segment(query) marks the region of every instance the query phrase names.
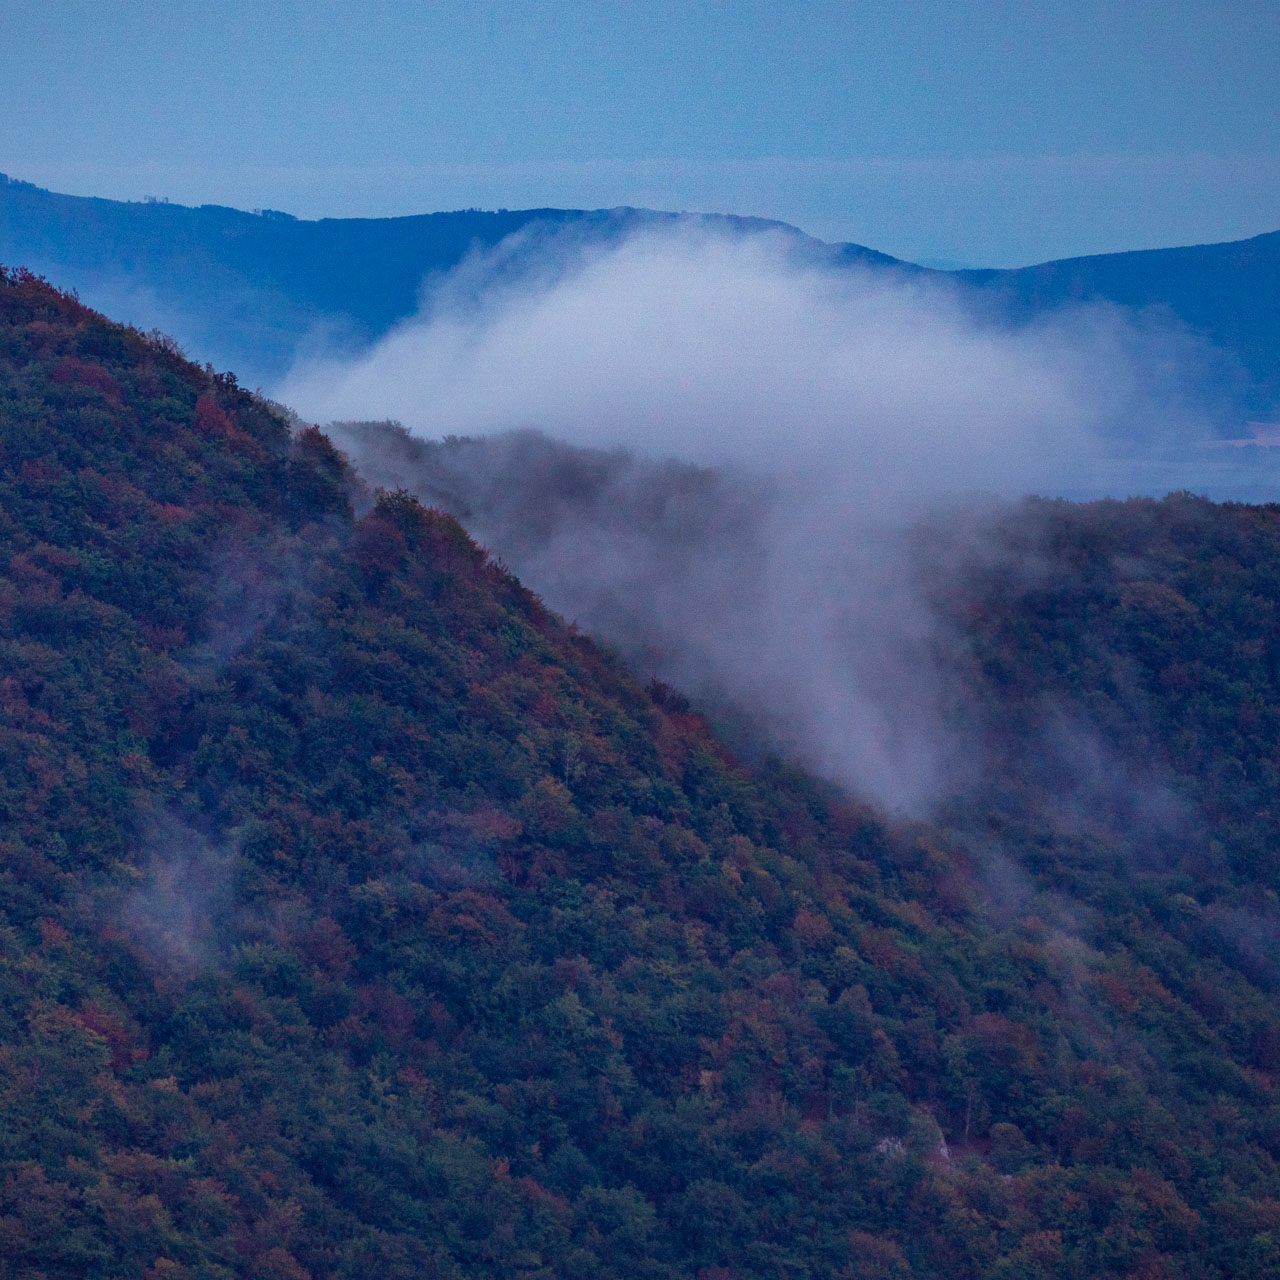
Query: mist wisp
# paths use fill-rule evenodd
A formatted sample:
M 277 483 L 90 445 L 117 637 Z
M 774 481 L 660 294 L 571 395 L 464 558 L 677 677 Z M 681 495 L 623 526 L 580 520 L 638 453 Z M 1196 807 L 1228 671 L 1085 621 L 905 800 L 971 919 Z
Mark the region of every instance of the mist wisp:
M 234 851 L 214 842 L 185 822 L 175 809 L 148 807 L 141 816 L 142 882 L 125 897 L 119 911 L 120 924 L 160 971 L 187 977 L 212 963 L 217 953 L 222 921 L 231 909 Z
M 958 706 L 965 640 L 939 613 L 924 583 L 947 577 L 938 547 L 961 566 L 1003 555 L 981 514 L 1006 496 L 1104 489 L 1117 455 L 1142 463 L 1147 440 L 1191 439 L 1202 429 L 1171 381 L 1165 338 L 1129 328 L 1116 312 L 1097 311 L 1013 330 L 975 320 L 957 295 L 920 277 L 799 265 L 770 234 L 726 238 L 678 230 L 582 255 L 563 271 L 481 292 L 436 287 L 432 308 L 357 360 L 301 365 L 277 394 L 310 418 L 335 420 L 334 435 L 374 484 L 408 488 L 453 513 L 550 605 L 613 644 L 642 672 L 660 675 L 805 764 L 895 811 L 918 813 L 964 782 L 974 758 Z M 917 530 L 928 524 L 949 529 L 922 564 Z M 1035 563 L 1009 562 L 1005 572 L 1034 575 Z

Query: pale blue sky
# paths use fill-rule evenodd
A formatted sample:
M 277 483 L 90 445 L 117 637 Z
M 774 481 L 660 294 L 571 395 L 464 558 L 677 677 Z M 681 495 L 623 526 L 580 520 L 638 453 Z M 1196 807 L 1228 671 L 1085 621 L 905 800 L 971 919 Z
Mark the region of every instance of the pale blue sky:
M 704 3 L 519 0 L 423 3 L 148 0 L 7 0 L 0 8 L 0 171 L 72 193 L 282 208 L 304 216 L 386 215 L 461 207 L 641 204 L 781 217 L 825 238 L 852 239 L 904 257 L 1002 266 L 1068 254 L 1236 238 L 1280 227 L 1280 0 L 1078 0 L 1059 2 L 880 0 Z

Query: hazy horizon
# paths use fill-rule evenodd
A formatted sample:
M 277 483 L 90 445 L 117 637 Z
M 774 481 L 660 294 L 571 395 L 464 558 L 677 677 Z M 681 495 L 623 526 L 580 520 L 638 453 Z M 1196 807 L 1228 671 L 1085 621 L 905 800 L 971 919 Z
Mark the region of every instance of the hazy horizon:
M 990 0 L 963 6 L 810 0 L 780 13 L 761 2 L 696 10 L 665 0 L 647 0 L 618 13 L 566 0 L 531 0 L 503 7 L 442 2 L 423 11 L 331 1 L 302 23 L 292 6 L 227 3 L 214 15 L 180 0 L 157 12 L 139 0 L 105 9 L 71 1 L 48 6 L 17 0 L 0 14 L 0 171 L 69 194 L 277 208 L 302 216 L 393 216 L 446 208 L 635 206 L 780 218 L 826 240 L 854 241 L 909 260 L 1003 267 L 1084 254 L 1242 239 L 1280 226 L 1280 98 L 1273 92 L 1280 13 L 1271 3 L 1143 3 L 1118 9 L 1095 0 L 1056 13 Z

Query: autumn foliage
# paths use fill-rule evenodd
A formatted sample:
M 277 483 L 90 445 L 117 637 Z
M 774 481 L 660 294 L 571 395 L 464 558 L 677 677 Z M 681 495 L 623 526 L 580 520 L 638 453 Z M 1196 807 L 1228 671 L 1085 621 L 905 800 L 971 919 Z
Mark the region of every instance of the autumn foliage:
M 696 1277 L 1261 1276 L 1280 1273 L 1280 1026 L 1276 990 L 1277 653 L 1280 517 L 1269 509 L 1222 508 L 1192 500 L 1019 510 L 1005 535 L 1036 540 L 1049 571 L 1029 587 L 975 575 L 950 604 L 971 635 L 972 680 L 989 695 L 992 786 L 931 826 L 896 826 L 783 763 L 738 764 L 672 690 L 645 685 L 548 611 L 446 518 L 402 494 L 369 494 L 319 431 L 292 431 L 267 404 L 155 340 L 109 323 L 29 275 L 0 280 L 0 1250 L 8 1273 L 34 1277 Z M 1125 816 L 1107 800 L 1082 824 L 1046 806 L 1055 782 L 1022 748 L 1048 703 L 1086 709 L 1101 741 L 1158 767 L 1164 806 Z

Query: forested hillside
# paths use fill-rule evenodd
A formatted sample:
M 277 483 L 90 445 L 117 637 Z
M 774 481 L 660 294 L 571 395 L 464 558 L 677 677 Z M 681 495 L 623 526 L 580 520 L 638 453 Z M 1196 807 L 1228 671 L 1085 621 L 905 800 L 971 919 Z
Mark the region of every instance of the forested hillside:
M 17 271 L 0 277 L 0 1254 L 9 1274 L 36 1277 L 698 1277 L 1227 1277 L 1280 1275 L 1280 1011 L 1275 1002 L 1279 511 L 1194 501 L 1009 508 L 997 537 L 1034 550 L 1039 572 L 1016 580 L 978 566 L 937 593 L 972 639 L 962 659 L 983 706 L 981 779 L 932 825 L 893 823 L 785 764 L 735 762 L 676 690 L 642 682 L 552 614 L 446 517 L 402 493 L 369 493 L 328 441 L 208 370 Z M 1084 724 L 1096 742 L 1096 788 L 1061 783 Z

